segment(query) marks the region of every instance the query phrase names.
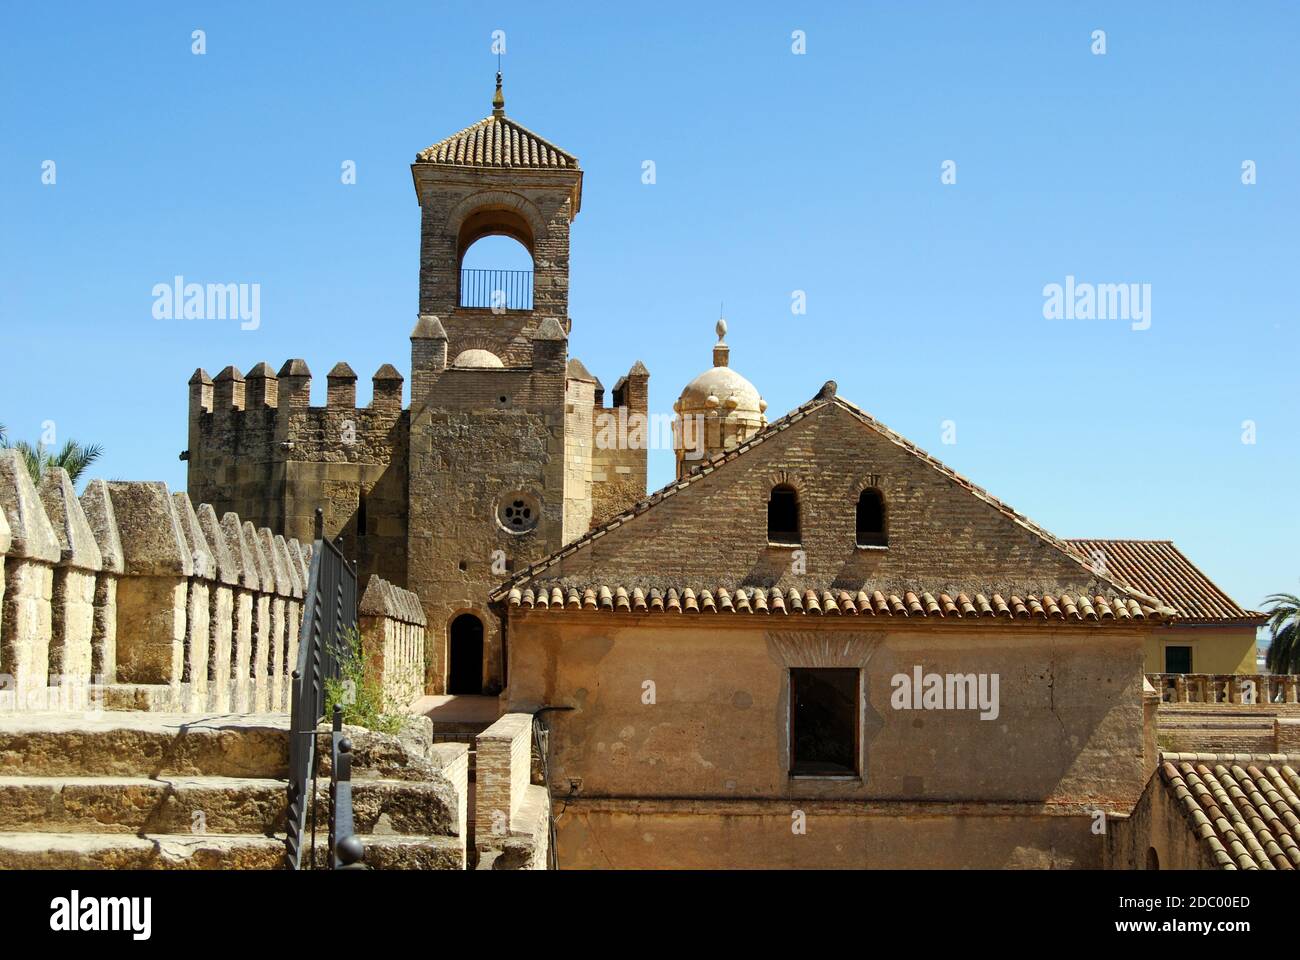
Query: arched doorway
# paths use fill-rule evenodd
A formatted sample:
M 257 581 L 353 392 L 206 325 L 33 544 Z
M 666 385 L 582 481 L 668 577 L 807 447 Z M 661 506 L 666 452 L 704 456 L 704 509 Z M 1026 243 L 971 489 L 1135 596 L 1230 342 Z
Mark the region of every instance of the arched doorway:
M 463 694 L 478 695 L 482 693 L 484 629 L 482 621 L 473 613 L 463 613 L 454 618 L 449 628 L 449 659 L 447 693 L 452 694 Z

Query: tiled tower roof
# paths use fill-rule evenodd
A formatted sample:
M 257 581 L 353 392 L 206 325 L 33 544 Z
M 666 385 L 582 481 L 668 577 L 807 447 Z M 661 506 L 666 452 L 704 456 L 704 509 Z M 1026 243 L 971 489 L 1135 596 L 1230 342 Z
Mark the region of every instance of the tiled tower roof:
M 417 153 L 417 162 L 449 165 L 496 168 L 577 169 L 578 159 L 505 115 L 500 76 L 498 72 L 493 114 Z

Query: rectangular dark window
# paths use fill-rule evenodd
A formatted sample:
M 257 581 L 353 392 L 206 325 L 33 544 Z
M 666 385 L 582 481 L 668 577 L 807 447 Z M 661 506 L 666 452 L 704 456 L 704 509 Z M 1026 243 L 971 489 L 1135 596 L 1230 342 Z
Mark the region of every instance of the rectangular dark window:
M 1171 645 L 1165 647 L 1165 673 L 1180 674 L 1187 674 L 1192 673 L 1192 648 L 1188 646 L 1175 646 Z
M 858 770 L 859 670 L 843 668 L 792 668 L 790 672 L 791 692 L 791 774 L 798 776 L 817 776 L 854 775 Z

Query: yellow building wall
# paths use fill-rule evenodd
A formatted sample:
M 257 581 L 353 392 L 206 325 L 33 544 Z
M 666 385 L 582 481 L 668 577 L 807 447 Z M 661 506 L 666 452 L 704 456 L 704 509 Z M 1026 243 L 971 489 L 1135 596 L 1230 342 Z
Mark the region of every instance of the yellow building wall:
M 1192 650 L 1192 673 L 1214 674 L 1256 673 L 1256 628 L 1252 626 L 1244 627 L 1213 627 L 1173 626 L 1165 629 L 1159 629 L 1150 634 L 1145 645 L 1146 673 L 1165 673 L 1165 647 L 1170 646 L 1190 646 Z

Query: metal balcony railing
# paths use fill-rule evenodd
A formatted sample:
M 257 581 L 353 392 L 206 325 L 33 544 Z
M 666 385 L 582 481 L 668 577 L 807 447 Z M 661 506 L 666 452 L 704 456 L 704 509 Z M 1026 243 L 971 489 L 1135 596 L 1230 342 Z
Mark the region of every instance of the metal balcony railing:
M 460 273 L 460 290 L 459 303 L 460 307 L 506 310 L 533 310 L 533 270 L 462 269 Z

